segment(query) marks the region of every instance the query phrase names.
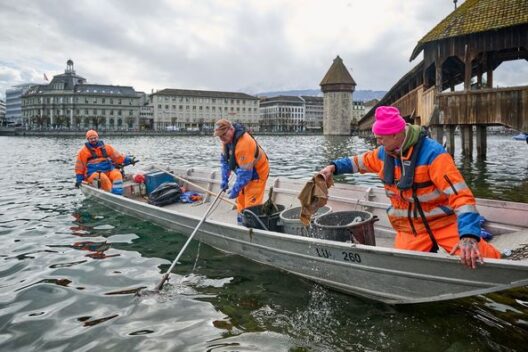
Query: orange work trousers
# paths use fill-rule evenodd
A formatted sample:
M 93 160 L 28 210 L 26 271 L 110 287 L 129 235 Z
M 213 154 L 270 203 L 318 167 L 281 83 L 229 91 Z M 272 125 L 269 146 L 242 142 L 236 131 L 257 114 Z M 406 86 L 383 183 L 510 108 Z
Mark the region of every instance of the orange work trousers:
M 237 211 L 240 215 L 243 209 L 248 208 L 252 206 L 258 205 L 263 203 L 264 194 L 265 190 L 266 180 L 259 180 L 251 180 L 242 190 L 239 194 L 236 201 L 237 205 Z
M 120 171 L 116 169 L 110 171 L 106 172 L 95 172 L 87 178 L 87 182 L 91 184 L 93 181 L 98 179 L 100 174 L 100 188 L 111 193 L 112 189 L 113 182 L 118 181 L 122 181 L 122 175 Z
M 419 233 L 415 236 L 413 233 L 401 232 L 397 232 L 394 244 L 395 248 L 427 252 L 431 251 L 433 244 L 427 232 Z M 460 241 L 457 222 L 437 230 L 432 230 L 439 247 L 443 248 L 449 253 Z M 495 247 L 488 243 L 483 239 L 481 239 L 478 244 L 480 253 L 482 257 L 500 259 L 501 255 L 499 251 Z M 454 254 L 458 255 L 461 250 L 457 250 Z

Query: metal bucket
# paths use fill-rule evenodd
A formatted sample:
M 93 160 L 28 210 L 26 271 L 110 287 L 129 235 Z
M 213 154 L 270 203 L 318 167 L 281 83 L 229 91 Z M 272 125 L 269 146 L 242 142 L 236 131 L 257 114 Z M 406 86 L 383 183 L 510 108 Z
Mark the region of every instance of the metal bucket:
M 282 226 L 279 224 L 280 214 L 286 207 L 282 205 L 276 204 L 277 210 L 270 215 L 264 214 L 262 209 L 264 205 L 259 205 L 246 208 L 242 211 L 243 218 L 242 222 L 244 226 L 251 228 L 260 229 L 269 231 L 282 232 Z
M 348 241 L 356 243 L 375 246 L 374 222 L 380 220 L 371 213 L 363 211 L 341 211 L 327 214 L 316 218 L 313 225 L 314 229 L 313 233 L 314 237 L 344 242 Z
M 280 220 L 283 226 L 284 232 L 285 233 L 303 236 L 308 236 L 308 229 L 300 220 L 301 211 L 301 207 L 296 207 L 285 210 L 280 213 Z M 324 206 L 319 208 L 313 216 L 312 214 L 312 219 L 323 215 L 328 213 L 332 211 L 332 208 L 329 206 Z

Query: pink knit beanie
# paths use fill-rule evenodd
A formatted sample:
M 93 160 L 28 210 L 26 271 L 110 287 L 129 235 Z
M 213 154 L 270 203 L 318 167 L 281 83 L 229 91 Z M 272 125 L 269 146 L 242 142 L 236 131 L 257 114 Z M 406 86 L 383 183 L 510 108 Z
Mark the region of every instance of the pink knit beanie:
M 379 106 L 375 111 L 375 121 L 372 127 L 372 132 L 377 135 L 387 135 L 396 134 L 401 132 L 405 129 L 406 123 L 404 119 L 401 116 L 398 109 L 394 107 L 390 106 Z

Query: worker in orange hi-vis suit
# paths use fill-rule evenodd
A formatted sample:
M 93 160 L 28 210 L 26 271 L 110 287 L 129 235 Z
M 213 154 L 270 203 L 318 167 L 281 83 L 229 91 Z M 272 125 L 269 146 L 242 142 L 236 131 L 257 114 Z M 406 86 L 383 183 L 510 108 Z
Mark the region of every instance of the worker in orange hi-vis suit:
M 243 209 L 263 203 L 265 186 L 269 175 L 269 162 L 266 154 L 257 142 L 246 130 L 244 126 L 238 123 L 233 124 L 229 121 L 225 119 L 221 119 L 215 123 L 214 135 L 220 139 L 223 145 L 223 149 L 220 160 L 221 161 L 222 179 L 221 188 L 225 191 L 228 187 L 229 176 L 231 172 L 235 172 L 236 176 L 236 180 L 228 194 L 229 199 L 237 198 L 237 223 L 242 224 L 242 214 Z
M 115 194 L 119 195 L 123 195 L 123 181 L 121 172 L 114 167 L 119 164 L 127 165 L 136 163 L 135 157 L 131 156 L 125 156 L 116 151 L 111 145 L 105 144 L 100 140 L 96 130 L 89 130 L 86 134 L 87 141 L 82 148 L 78 151 L 75 165 L 76 181 L 75 186 L 78 188 L 84 180 L 91 184 L 95 179 L 100 187 L 106 191 L 110 191 Z
M 431 252 L 437 252 L 440 247 L 450 253 L 459 255 L 462 263 L 472 268 L 476 268 L 476 263 L 482 261 L 482 257 L 500 258 L 500 252 L 483 238 L 480 224 L 481 218 L 477 210 L 475 198 L 456 166 L 452 158 L 440 144 L 428 137 L 421 127 L 407 124 L 400 114 L 397 108 L 390 106 L 379 106 L 375 112 L 375 121 L 372 130 L 380 147 L 349 158 L 337 159 L 319 172 L 330 180 L 333 174 L 350 173 L 376 173 L 382 181 L 391 205 L 387 210 L 387 215 L 396 233 L 395 248 Z

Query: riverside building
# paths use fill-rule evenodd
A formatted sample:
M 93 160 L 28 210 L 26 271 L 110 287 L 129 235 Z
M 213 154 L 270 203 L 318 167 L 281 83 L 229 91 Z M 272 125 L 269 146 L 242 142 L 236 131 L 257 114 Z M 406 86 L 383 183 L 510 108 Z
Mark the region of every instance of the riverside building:
M 262 97 L 260 103 L 260 130 L 268 132 L 321 132 L 323 121 L 323 98 L 314 96 L 277 96 L 275 97 Z
M 153 110 L 153 128 L 157 130 L 182 131 L 196 132 L 200 131 L 213 132 L 215 122 L 219 119 L 226 118 L 233 122 L 243 123 L 249 130 L 259 131 L 259 98 L 244 93 L 175 89 L 164 89 L 151 95 Z
M 4 101 L 5 100 L 0 99 L 0 125 L 4 126 L 5 124 L 6 126 L 7 122 L 5 118 L 6 114 L 6 105 Z
M 305 101 L 301 98 L 296 96 L 278 96 L 269 98 L 265 97 L 260 99 L 260 123 L 261 131 L 272 132 L 299 132 L 304 131 Z
M 323 122 L 324 110 L 323 97 L 309 96 L 301 96 L 305 103 L 305 132 L 322 132 L 323 128 Z
M 103 130 L 124 130 L 137 129 L 139 125 L 139 117 L 141 94 L 129 86 L 123 86 L 88 84 L 86 79 L 75 73 L 73 61 L 68 59 L 65 74 L 55 75 L 49 84 L 31 86 L 22 97 L 22 117 L 24 122 L 29 128 L 60 129 L 80 129 L 93 128 Z
M 14 86 L 6 90 L 6 120 L 8 124 L 16 126 L 23 126 L 22 109 L 22 97 L 25 92 L 35 84 L 29 83 L 25 83 Z
M 365 115 L 366 111 L 366 107 L 364 102 L 362 101 L 353 101 L 352 104 L 352 121 L 351 125 L 355 128 L 357 128 L 358 123 L 361 118 Z

